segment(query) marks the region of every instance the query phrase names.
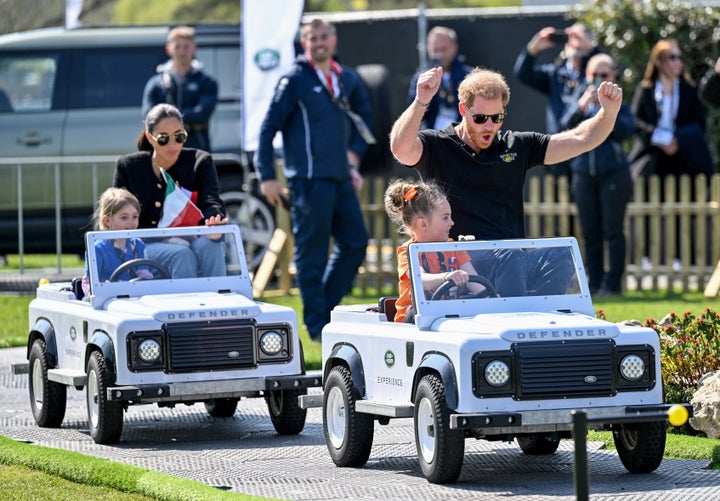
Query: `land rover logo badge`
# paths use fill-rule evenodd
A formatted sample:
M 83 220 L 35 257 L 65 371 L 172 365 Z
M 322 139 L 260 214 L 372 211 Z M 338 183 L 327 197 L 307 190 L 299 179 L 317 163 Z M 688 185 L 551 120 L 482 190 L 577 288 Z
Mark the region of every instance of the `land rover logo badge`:
M 589 375 L 584 378 L 584 382 L 590 384 L 597 382 L 597 377 L 595 376 Z
M 236 359 L 239 358 L 240 354 L 238 351 L 231 351 L 227 353 L 228 358 L 232 359 Z
M 280 54 L 278 50 L 267 48 L 259 50 L 255 55 L 254 60 L 257 67 L 262 71 L 269 71 L 274 69 L 278 67 L 280 62 Z
M 75 341 L 77 334 L 76 328 L 73 325 L 70 329 L 69 333 L 71 340 Z
M 394 365 L 395 361 L 395 356 L 393 352 L 389 350 L 385 353 L 384 357 L 384 361 L 388 367 L 392 367 Z

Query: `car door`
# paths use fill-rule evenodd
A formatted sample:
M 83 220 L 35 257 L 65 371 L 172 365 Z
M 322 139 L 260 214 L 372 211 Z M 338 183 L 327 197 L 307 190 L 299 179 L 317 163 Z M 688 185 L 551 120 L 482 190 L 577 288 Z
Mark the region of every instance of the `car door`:
M 45 50 L 41 51 L 9 51 L 0 53 L 0 87 L 3 98 L 0 103 L 0 152 L 6 162 L 0 163 L 0 180 L 5 189 L 5 194 L 0 201 L 0 212 L 6 211 L 11 214 L 17 214 L 19 177 L 22 176 L 23 190 L 23 206 L 27 211 L 43 207 L 55 198 L 53 178 L 54 165 L 29 162 L 29 157 L 55 157 L 61 154 L 63 125 L 66 115 L 66 96 L 67 82 L 65 68 L 67 61 L 66 53 L 60 50 Z
M 65 54 L 59 51 L 17 51 L 0 53 L 0 89 L 4 99 L 0 99 L 0 149 L 3 157 L 52 156 L 60 154 L 62 146 L 62 127 L 65 117 L 65 82 L 61 68 L 66 62 Z
M 412 373 L 408 367 L 408 350 L 407 336 L 412 326 L 388 322 L 380 324 L 378 331 L 368 337 L 371 341 L 372 351 L 372 360 L 363 360 L 363 364 L 370 364 L 372 369 L 365 368 L 366 374 L 371 374 L 371 378 L 367 381 L 369 398 L 373 401 L 396 405 L 406 405 L 410 403 L 410 392 L 412 384 Z

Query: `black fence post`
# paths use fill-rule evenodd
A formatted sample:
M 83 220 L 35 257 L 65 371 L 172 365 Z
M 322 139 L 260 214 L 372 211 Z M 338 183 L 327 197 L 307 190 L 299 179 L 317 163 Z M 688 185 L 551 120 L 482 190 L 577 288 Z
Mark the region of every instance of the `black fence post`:
M 587 414 L 582 411 L 572 410 L 572 414 L 574 442 L 575 447 L 574 456 L 574 475 L 575 493 L 577 501 L 587 501 L 589 498 L 589 477 L 588 466 L 587 443 Z

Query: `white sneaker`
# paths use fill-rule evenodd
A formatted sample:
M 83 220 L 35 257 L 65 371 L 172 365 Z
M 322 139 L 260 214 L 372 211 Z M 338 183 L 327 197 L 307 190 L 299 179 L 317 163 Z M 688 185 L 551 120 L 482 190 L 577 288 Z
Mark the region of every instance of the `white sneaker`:
M 652 268 L 652 264 L 649 259 L 648 257 L 644 256 L 641 261 L 641 269 L 644 270 L 651 270 Z

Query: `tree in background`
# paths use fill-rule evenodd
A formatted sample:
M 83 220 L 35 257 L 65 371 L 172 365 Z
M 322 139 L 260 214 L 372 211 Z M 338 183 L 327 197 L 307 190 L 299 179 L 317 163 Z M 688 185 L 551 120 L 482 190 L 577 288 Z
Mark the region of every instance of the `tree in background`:
M 596 34 L 599 44 L 612 53 L 623 69 L 623 84 L 628 86 L 628 90 L 633 90 L 641 79 L 652 47 L 658 40 L 665 38 L 675 38 L 682 51 L 685 64 L 694 80 L 698 82 L 707 69 L 713 65 L 718 55 L 718 42 L 720 38 L 720 9 L 676 0 L 614 0 L 610 1 L 595 1 L 588 6 L 576 8 L 572 16 L 587 25 Z
M 240 0 L 173 0 L 173 2 L 152 0 L 114 0 L 112 24 L 145 24 L 178 23 L 217 22 L 240 23 Z
M 676 39 L 683 54 L 683 59 L 686 68 L 697 85 L 707 69 L 713 66 L 720 53 L 720 8 L 676 0 L 597 0 L 588 5 L 583 5 L 572 10 L 571 17 L 587 25 L 597 37 L 598 43 L 614 56 L 622 70 L 621 83 L 627 100 L 631 99 L 634 91 L 642 78 L 652 46 L 660 39 L 671 38 Z M 720 109 L 707 109 L 707 136 L 711 145 L 720 134 Z
M 84 0 L 80 19 L 82 26 L 89 26 L 127 24 L 167 24 L 209 22 L 240 22 L 240 0 Z M 0 34 L 50 27 L 65 26 L 65 0 L 0 0 Z M 334 12 L 387 10 L 416 8 L 420 0 L 305 0 L 303 12 Z M 491 7 L 521 5 L 522 0 L 423 0 L 427 8 Z

